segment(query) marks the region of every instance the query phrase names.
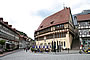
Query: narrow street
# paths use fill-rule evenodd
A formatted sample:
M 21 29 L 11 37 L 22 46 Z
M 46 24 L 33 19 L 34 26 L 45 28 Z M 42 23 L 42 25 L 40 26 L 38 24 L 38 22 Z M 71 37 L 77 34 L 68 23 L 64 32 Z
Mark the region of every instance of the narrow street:
M 27 52 L 23 50 L 21 50 L 21 51 L 10 54 L 3 57 L 0 57 L 0 60 L 90 60 L 90 54 L 57 54 L 43 53 L 33 53 L 29 51 Z

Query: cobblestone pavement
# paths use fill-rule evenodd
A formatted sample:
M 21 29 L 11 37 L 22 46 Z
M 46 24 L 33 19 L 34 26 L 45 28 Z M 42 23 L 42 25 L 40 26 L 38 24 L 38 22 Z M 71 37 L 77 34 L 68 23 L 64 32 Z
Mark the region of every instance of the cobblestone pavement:
M 0 57 L 0 60 L 90 60 L 90 54 L 59 54 L 55 53 L 57 54 L 53 53 L 33 53 L 29 51 L 27 52 L 24 51 L 20 51 L 18 52 L 4 56 L 5 57 Z
M 0 57 L 4 56 L 17 52 L 21 51 L 23 49 L 19 49 L 17 50 L 12 51 L 8 52 L 4 52 L 3 54 L 0 54 Z

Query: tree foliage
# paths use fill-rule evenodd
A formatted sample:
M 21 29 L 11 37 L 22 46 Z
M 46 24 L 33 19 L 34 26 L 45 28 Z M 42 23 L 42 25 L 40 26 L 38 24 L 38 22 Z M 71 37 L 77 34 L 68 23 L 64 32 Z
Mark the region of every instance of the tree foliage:
M 23 32 L 17 30 L 18 33 L 19 31 L 20 35 L 28 36 L 27 35 L 27 34 Z
M 0 44 L 3 45 L 5 44 L 5 40 L 0 40 Z

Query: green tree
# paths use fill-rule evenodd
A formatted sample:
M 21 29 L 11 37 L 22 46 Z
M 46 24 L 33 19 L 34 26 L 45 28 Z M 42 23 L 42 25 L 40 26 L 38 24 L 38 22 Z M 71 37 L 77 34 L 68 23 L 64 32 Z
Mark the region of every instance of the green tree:
M 3 45 L 5 44 L 5 40 L 0 40 L 0 44 Z

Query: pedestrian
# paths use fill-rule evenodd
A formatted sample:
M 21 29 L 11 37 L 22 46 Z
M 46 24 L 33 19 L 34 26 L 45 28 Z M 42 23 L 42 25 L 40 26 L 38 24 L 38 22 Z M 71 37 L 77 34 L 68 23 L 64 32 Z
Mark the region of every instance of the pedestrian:
M 61 53 L 61 48 L 62 50 L 61 46 L 62 45 L 59 45 L 60 51 Z
M 68 51 L 69 54 L 69 48 L 67 49 Z
M 23 48 L 24 50 L 25 52 L 25 48 Z
M 26 53 L 28 49 L 26 46 Z
M 82 47 L 80 47 L 80 49 L 79 53 L 82 54 Z

